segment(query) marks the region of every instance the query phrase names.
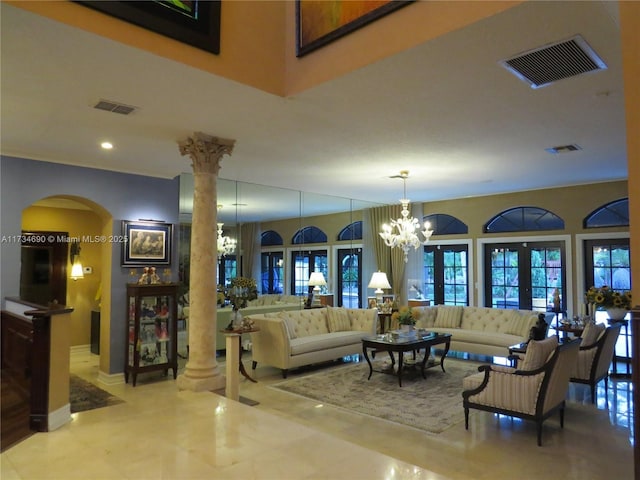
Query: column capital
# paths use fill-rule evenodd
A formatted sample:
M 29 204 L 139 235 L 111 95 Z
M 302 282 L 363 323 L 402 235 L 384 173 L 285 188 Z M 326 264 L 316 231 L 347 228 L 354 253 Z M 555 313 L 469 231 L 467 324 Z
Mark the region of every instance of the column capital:
M 192 136 L 178 143 L 181 155 L 189 155 L 192 160 L 192 166 L 194 173 L 209 173 L 217 175 L 220 169 L 220 161 L 223 155 L 232 153 L 235 142 L 235 140 L 219 138 L 199 132 L 195 132 Z

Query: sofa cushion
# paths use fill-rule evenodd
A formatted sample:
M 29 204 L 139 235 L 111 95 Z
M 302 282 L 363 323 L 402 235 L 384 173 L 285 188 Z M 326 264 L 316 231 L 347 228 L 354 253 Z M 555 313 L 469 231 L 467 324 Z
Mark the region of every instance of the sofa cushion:
M 531 329 L 537 322 L 537 315 L 535 314 L 531 315 L 515 313 L 507 326 L 506 333 L 514 335 L 518 335 L 524 337 L 528 337 Z
M 347 311 L 345 308 L 341 308 L 328 306 L 327 309 L 327 317 L 329 332 L 347 331 L 351 330 L 351 324 L 349 316 Z
M 437 308 L 437 312 L 434 327 L 453 328 L 459 328 L 461 323 L 463 308 L 462 306 L 449 306 L 439 305 Z
M 505 357 L 508 353 L 508 347 L 517 343 L 523 342 L 520 336 L 505 334 L 489 331 L 483 331 L 467 330 L 459 328 L 453 328 L 455 329 L 433 327 L 432 331 L 439 333 L 448 333 L 452 335 L 452 342 L 478 344 L 501 347 L 505 347 Z
M 429 329 L 434 327 L 437 313 L 437 306 L 426 306 L 424 307 L 413 307 L 412 310 L 416 316 L 416 327 Z
M 530 341 L 527 346 L 525 357 L 521 365 L 517 366 L 519 370 L 534 370 L 542 367 L 558 345 L 558 341 L 556 336 L 552 336 L 540 341 Z
M 607 327 L 603 324 L 587 323 L 582 334 L 581 339 L 581 347 L 585 347 L 590 346 L 596 343 Z
M 297 355 L 339 347 L 355 344 L 360 344 L 363 337 L 367 335 L 368 332 L 344 331 L 340 332 L 328 333 L 301 337 L 291 340 L 290 345 L 290 355 Z

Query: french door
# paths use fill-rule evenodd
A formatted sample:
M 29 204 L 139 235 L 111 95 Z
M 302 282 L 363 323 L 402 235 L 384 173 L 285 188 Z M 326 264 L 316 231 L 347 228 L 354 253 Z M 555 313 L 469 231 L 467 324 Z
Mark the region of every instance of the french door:
M 468 282 L 468 245 L 426 245 L 424 249 L 424 276 L 425 280 L 423 292 L 413 292 L 430 301 L 432 305 L 442 304 L 449 305 L 468 305 L 469 301 Z
M 261 294 L 280 294 L 284 293 L 284 255 L 282 251 L 275 251 L 271 252 L 261 252 Z
M 597 287 L 608 286 L 621 293 L 631 290 L 630 243 L 628 238 L 624 239 L 608 239 L 588 240 L 584 241 L 585 263 L 585 280 L 586 288 L 593 286 Z M 629 363 L 632 353 L 632 345 L 630 328 L 626 325 L 621 330 L 615 349 L 616 360 Z M 606 312 L 596 312 L 596 317 L 598 321 L 607 319 Z
M 566 312 L 565 269 L 566 260 L 564 242 L 524 242 L 522 243 L 505 243 L 485 244 L 484 256 L 485 270 L 485 306 L 496 308 L 506 308 L 542 311 L 552 310 L 556 288 L 560 298 L 560 311 Z
M 298 251 L 292 252 L 291 275 L 291 291 L 292 295 L 305 296 L 309 295 L 309 288 L 308 283 L 311 272 L 316 271 L 322 272 L 326 280 L 328 277 L 328 263 L 327 250 L 307 250 L 305 251 Z
M 362 248 L 350 248 L 348 249 L 339 249 L 337 252 L 337 306 L 341 306 L 347 308 L 362 308 Z

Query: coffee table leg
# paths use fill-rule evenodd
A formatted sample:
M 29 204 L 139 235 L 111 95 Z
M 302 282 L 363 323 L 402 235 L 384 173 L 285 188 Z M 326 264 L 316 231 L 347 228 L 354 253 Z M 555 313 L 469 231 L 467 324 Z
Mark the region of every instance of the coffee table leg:
M 369 373 L 368 380 L 371 378 L 373 370 L 371 362 L 368 355 L 367 348 L 364 344 L 363 346 L 363 354 L 369 366 L 370 371 Z
M 395 365 L 395 358 L 392 352 L 392 351 L 389 350 L 388 353 L 390 357 L 392 365 L 392 369 Z
M 403 366 L 403 353 L 405 353 L 401 351 L 397 353 L 399 357 L 398 360 L 398 380 L 400 388 L 402 386 L 401 382 L 401 378 Z
M 447 373 L 446 372 L 444 368 L 444 360 L 449 350 L 450 346 L 450 339 L 448 339 L 445 343 L 445 349 L 441 357 L 440 365 L 443 372 Z
M 426 379 L 425 367 L 428 361 L 428 359 L 430 355 L 431 348 L 430 347 L 426 347 L 425 349 L 425 353 L 423 357 L 423 360 L 421 364 L 421 370 L 423 378 L 424 379 Z

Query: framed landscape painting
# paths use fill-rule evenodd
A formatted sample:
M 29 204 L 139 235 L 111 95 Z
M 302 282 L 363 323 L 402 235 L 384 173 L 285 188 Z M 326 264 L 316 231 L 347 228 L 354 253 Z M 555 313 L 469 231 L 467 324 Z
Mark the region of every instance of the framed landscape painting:
M 220 49 L 220 0 L 192 0 L 106 1 L 77 0 L 78 3 L 123 20 L 214 54 L 218 54 Z
M 302 56 L 383 16 L 414 1 L 412 0 L 407 1 L 399 0 L 296 0 L 297 57 Z
M 162 223 L 163 222 L 140 221 L 135 222 L 124 220 L 122 223 L 122 233 L 126 240 L 123 244 L 122 266 L 136 266 L 169 265 L 171 257 L 172 229 L 172 224 Z

